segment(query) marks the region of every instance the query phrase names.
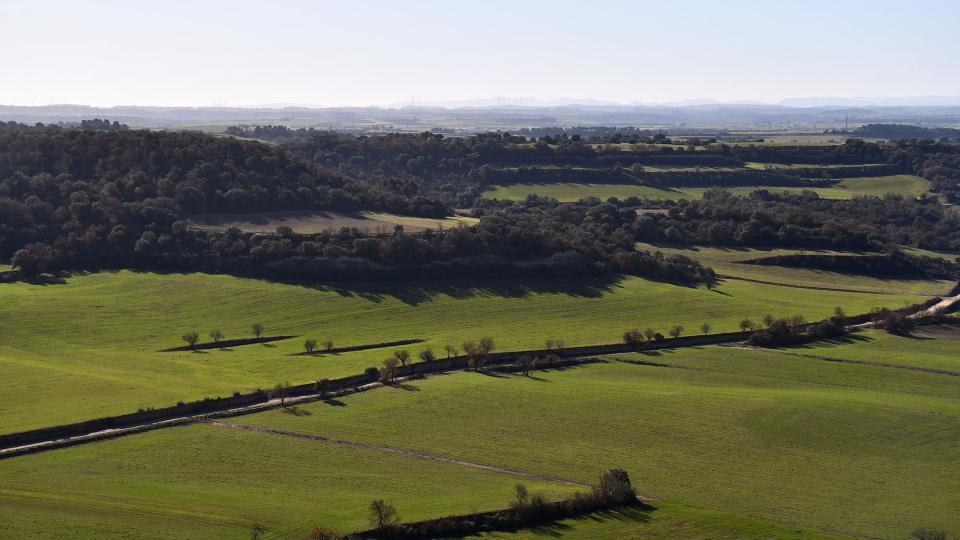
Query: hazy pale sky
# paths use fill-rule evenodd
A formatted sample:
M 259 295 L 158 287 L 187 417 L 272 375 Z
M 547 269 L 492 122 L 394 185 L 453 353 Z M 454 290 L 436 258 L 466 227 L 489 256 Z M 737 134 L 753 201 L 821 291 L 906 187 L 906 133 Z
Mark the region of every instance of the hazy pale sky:
M 430 101 L 462 100 L 500 96 L 548 99 L 567 97 L 620 101 L 665 102 L 695 99 L 776 101 L 788 97 L 818 96 L 868 97 L 889 96 L 960 95 L 960 3 L 955 0 L 812 0 L 557 1 L 426 1 L 174 0 L 154 1 L 0 0 L 0 104 L 76 103 L 98 105 L 240 105 L 292 103 L 326 106 L 404 103 L 414 98 Z

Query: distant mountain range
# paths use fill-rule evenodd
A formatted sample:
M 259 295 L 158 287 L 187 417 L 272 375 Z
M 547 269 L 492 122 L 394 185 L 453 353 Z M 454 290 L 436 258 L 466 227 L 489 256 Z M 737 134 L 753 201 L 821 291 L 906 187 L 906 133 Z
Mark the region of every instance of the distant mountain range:
M 77 123 L 83 119 L 102 118 L 140 127 L 197 127 L 213 129 L 217 126 L 240 124 L 271 124 L 368 131 L 414 131 L 435 130 L 451 132 L 553 126 L 626 126 L 672 128 L 707 127 L 789 129 L 805 127 L 830 128 L 875 123 L 895 123 L 953 127 L 960 126 L 960 98 L 942 97 L 919 98 L 805 98 L 789 100 L 776 104 L 692 101 L 670 104 L 619 104 L 600 101 L 564 100 L 527 103 L 523 98 L 514 103 L 506 99 L 414 105 L 399 104 L 394 107 L 343 107 L 317 108 L 297 106 L 271 107 L 167 107 L 129 106 L 102 108 L 81 105 L 17 106 L 0 106 L 0 120 L 30 123 Z M 877 100 L 888 102 L 881 104 L 865 104 Z

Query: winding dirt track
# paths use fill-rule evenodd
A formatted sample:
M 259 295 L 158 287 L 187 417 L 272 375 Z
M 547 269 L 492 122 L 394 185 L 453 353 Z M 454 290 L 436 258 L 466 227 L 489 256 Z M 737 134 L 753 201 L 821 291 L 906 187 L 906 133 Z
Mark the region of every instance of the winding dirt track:
M 477 469 L 544 481 L 589 489 L 590 485 L 583 483 L 559 477 L 537 473 L 520 469 L 483 464 L 425 452 L 357 441 L 330 438 L 320 435 L 301 432 L 284 430 L 254 425 L 223 422 L 209 420 L 202 422 L 209 425 L 225 428 L 259 432 L 292 437 L 338 445 L 395 454 L 418 459 L 447 463 Z

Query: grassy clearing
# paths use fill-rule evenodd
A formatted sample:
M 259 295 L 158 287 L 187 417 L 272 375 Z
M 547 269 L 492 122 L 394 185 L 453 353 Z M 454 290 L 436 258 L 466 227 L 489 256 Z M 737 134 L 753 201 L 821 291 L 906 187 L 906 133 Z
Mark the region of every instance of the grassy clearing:
M 330 355 L 294 357 L 306 337 L 333 340 L 337 347 L 413 338 L 428 340 L 422 346 L 406 347 L 414 353 L 429 346 L 442 356 L 444 346 L 487 335 L 495 337 L 499 351 L 542 347 L 546 339 L 562 339 L 569 345 L 617 342 L 625 328 L 650 326 L 663 332 L 674 324 L 684 325 L 689 333 L 708 321 L 715 331 L 736 330 L 742 318 L 799 313 L 811 320 L 827 317 L 838 304 L 851 313 L 865 312 L 875 306 L 897 307 L 925 300 L 913 294 L 871 295 L 830 291 L 814 291 L 728 280 L 712 291 L 630 277 L 612 281 L 573 281 L 563 280 L 412 283 L 370 288 L 307 287 L 226 276 L 140 273 L 124 271 L 78 275 L 56 285 L 9 284 L 0 286 L 0 368 L 5 375 L 0 383 L 0 432 L 11 432 L 132 411 L 140 407 L 172 405 L 178 401 L 271 387 L 278 382 L 300 383 L 357 373 L 391 355 L 391 348 Z M 249 337 L 252 322 L 264 323 L 268 335 L 298 335 L 297 339 L 266 344 L 196 352 L 158 353 L 160 349 L 183 344 L 179 336 L 194 329 L 203 335 L 218 326 L 228 338 Z
M 254 522 L 266 526 L 265 538 L 303 538 L 311 526 L 322 523 L 344 532 L 367 528 L 366 507 L 375 497 L 393 501 L 403 519 L 412 520 L 505 507 L 518 478 L 508 475 L 381 452 L 289 437 L 202 425 L 196 425 L 141 434 L 95 444 L 0 461 L 0 536 L 7 538 L 60 538 L 68 535 L 77 538 L 246 538 Z M 532 489 L 558 496 L 575 490 L 569 486 L 524 480 Z
M 213 214 L 197 215 L 190 218 L 192 225 L 199 228 L 223 230 L 234 227 L 246 232 L 273 233 L 279 226 L 289 226 L 297 233 L 310 234 L 339 229 L 345 227 L 361 229 L 371 234 L 380 232 L 385 233 L 392 233 L 396 225 L 400 225 L 410 232 L 416 232 L 443 227 L 450 228 L 462 224 L 475 224 L 478 220 L 474 218 L 459 216 L 436 219 L 367 211 L 355 213 L 321 212 L 304 211 L 300 212 L 268 212 L 237 214 Z
M 802 253 L 795 249 L 731 248 L 704 246 L 657 246 L 641 243 L 636 247 L 652 251 L 660 251 L 666 254 L 680 254 L 696 259 L 709 266 L 721 275 L 803 287 L 844 289 L 874 293 L 904 293 L 935 296 L 944 294 L 954 286 L 956 282 L 945 280 L 901 279 L 870 276 L 788 267 L 745 264 L 741 262 L 759 258 Z M 826 250 L 803 250 L 804 254 L 831 255 L 857 255 L 861 253 Z
M 591 196 L 604 200 L 611 197 L 616 197 L 621 199 L 633 196 L 652 199 L 669 199 L 673 200 L 702 198 L 703 194 L 710 188 L 677 188 L 666 190 L 642 185 L 621 184 L 552 183 L 550 184 L 515 184 L 504 186 L 495 186 L 483 194 L 485 198 L 507 200 L 523 200 L 530 194 L 555 198 L 561 202 L 575 202 L 585 197 Z M 850 199 L 857 196 L 882 196 L 886 194 L 894 194 L 917 197 L 929 190 L 929 181 L 913 175 L 892 175 L 886 176 L 849 178 L 840 181 L 832 187 L 802 188 L 767 186 L 732 187 L 726 189 L 735 195 L 746 196 L 755 191 L 765 189 L 773 193 L 812 191 L 827 199 Z
M 640 491 L 667 500 L 762 521 L 843 534 L 878 537 L 904 537 L 920 525 L 960 532 L 960 519 L 954 510 L 960 503 L 960 465 L 954 443 L 960 435 L 960 389 L 954 377 L 870 366 L 812 361 L 770 352 L 721 347 L 634 356 L 688 369 L 614 363 L 538 373 L 532 378 L 459 373 L 412 383 L 413 391 L 389 388 L 343 398 L 340 408 L 318 403 L 300 407 L 296 414 L 276 410 L 244 418 L 244 422 L 416 449 L 584 480 L 592 479 L 600 469 L 612 466 L 626 467 Z

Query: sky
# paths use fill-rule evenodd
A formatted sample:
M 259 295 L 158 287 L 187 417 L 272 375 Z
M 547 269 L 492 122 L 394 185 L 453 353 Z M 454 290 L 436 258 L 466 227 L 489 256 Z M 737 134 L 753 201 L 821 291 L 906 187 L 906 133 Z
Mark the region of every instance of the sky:
M 772 102 L 798 97 L 960 96 L 960 2 L 953 0 L 822 0 L 546 1 L 533 0 L 437 1 L 164 0 L 160 1 L 0 0 L 0 104 L 41 105 L 69 103 L 95 105 L 241 106 L 287 104 L 322 106 L 359 106 L 461 101 L 493 97 L 550 99 L 567 98 L 653 103 L 699 100 Z

